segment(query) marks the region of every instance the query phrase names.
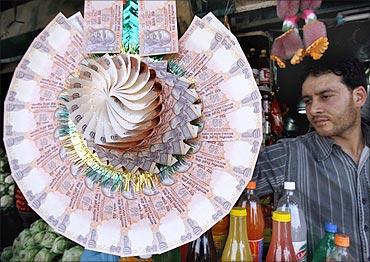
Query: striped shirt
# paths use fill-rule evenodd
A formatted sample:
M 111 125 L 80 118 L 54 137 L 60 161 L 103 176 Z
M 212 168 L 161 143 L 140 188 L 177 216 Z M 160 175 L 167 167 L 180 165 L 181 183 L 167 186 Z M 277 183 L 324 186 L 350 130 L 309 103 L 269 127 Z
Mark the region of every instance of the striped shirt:
M 332 222 L 338 225 L 338 232 L 348 234 L 350 238 L 350 253 L 356 261 L 370 261 L 370 161 L 369 157 L 370 139 L 370 127 L 363 125 L 363 132 L 366 144 L 358 164 L 337 145 L 331 139 L 319 136 L 315 131 L 293 139 L 285 139 L 278 143 L 261 150 L 253 176 L 257 183 L 256 193 L 261 196 L 272 193 L 282 194 L 284 181 L 294 181 L 296 185 L 296 193 L 300 199 L 306 220 L 307 226 L 308 258 L 312 258 L 313 251 L 324 234 L 324 222 Z

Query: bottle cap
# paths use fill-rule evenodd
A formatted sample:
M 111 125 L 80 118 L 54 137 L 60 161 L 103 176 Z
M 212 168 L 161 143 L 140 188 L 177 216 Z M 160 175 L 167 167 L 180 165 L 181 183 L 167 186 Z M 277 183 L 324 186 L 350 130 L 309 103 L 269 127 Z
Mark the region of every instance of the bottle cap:
M 337 233 L 337 225 L 330 222 L 326 222 L 328 223 L 325 223 L 325 231 L 331 233 Z
M 279 222 L 290 222 L 291 220 L 291 214 L 289 212 L 285 211 L 274 211 L 272 215 L 272 220 Z
M 262 49 L 261 52 L 261 54 L 266 54 L 267 53 L 266 49 Z
M 252 189 L 252 190 L 256 189 L 256 181 L 251 181 L 247 184 L 246 188 L 248 189 Z
M 252 47 L 253 48 L 250 48 L 251 53 L 252 52 L 256 50 L 256 49 Z
M 335 245 L 342 247 L 349 247 L 350 245 L 350 241 L 349 236 L 345 234 L 337 233 L 334 238 Z
M 284 189 L 287 190 L 295 190 L 295 182 L 284 182 Z
M 231 210 L 230 214 L 231 216 L 235 216 L 240 217 L 247 216 L 247 212 L 245 208 L 239 207 L 235 207 Z

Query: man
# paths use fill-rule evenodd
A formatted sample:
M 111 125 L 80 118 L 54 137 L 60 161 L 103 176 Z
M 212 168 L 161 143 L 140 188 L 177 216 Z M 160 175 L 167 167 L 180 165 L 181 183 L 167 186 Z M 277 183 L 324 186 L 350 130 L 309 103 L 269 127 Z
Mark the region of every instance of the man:
M 284 181 L 294 181 L 296 185 L 296 191 L 300 200 L 305 215 L 307 226 L 308 254 L 311 258 L 318 241 L 324 234 L 324 222 L 332 222 L 338 225 L 338 231 L 350 235 L 350 253 L 356 261 L 370 261 L 370 162 L 369 158 L 370 136 L 370 128 L 361 122 L 361 108 L 366 100 L 366 80 L 362 64 L 355 60 L 317 67 L 309 72 L 302 86 L 302 94 L 306 107 L 306 112 L 308 119 L 315 131 L 299 137 L 285 140 L 280 143 L 267 147 L 261 151 L 253 177 L 257 182 L 257 194 L 262 195 L 282 191 Z

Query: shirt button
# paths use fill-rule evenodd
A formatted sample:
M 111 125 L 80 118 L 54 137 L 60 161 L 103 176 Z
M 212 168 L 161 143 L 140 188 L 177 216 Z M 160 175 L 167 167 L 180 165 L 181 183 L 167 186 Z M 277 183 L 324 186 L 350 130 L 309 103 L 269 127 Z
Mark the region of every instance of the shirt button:
M 366 225 L 364 225 L 364 231 L 367 232 L 368 230 L 368 226 Z

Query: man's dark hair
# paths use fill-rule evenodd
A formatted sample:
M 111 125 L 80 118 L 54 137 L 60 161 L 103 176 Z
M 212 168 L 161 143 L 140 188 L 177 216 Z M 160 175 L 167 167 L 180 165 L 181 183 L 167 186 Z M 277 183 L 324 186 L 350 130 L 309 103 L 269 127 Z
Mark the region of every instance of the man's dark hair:
M 359 86 L 363 86 L 366 89 L 367 84 L 364 66 L 361 62 L 356 59 L 349 60 L 342 60 L 338 62 L 331 63 L 327 63 L 323 62 L 316 64 L 308 70 L 306 74 L 304 80 L 309 76 L 318 76 L 329 73 L 333 73 L 338 76 L 342 76 L 342 83 L 346 85 L 350 90 L 352 90 Z

